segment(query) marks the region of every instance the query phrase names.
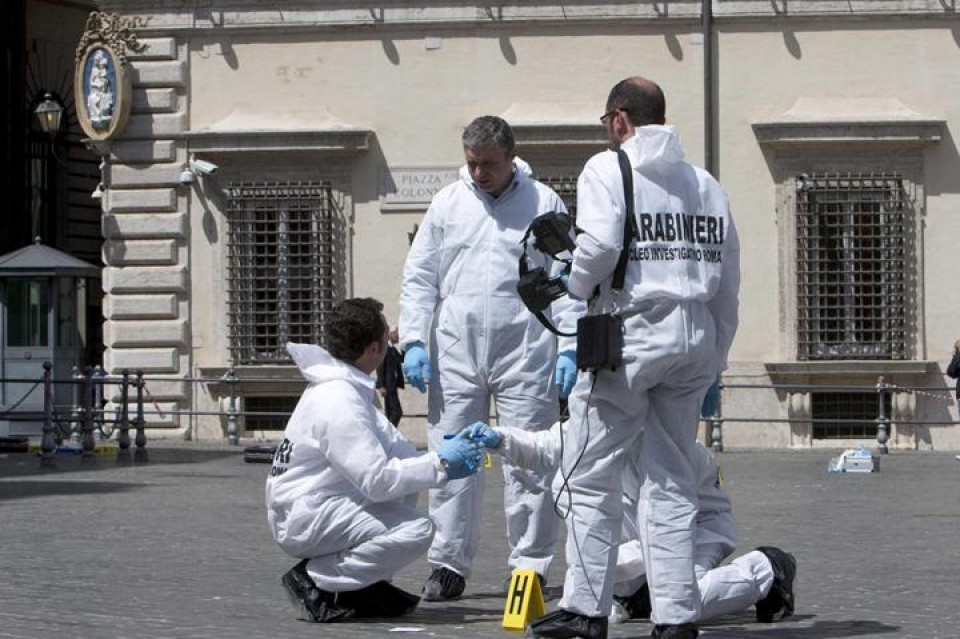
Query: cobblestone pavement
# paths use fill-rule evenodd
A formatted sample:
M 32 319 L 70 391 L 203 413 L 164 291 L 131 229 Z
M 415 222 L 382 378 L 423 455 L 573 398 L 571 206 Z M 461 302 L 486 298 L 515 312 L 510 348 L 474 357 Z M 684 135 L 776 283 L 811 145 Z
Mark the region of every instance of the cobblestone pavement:
M 157 441 L 149 444 L 150 463 L 120 466 L 109 456 L 87 464 L 74 457 L 60 458 L 56 470 L 40 470 L 38 458 L 22 454 L 0 454 L 0 638 L 169 638 L 380 637 L 400 628 L 415 629 L 396 637 L 518 637 L 500 628 L 504 599 L 496 591 L 506 575 L 500 474 L 488 474 L 487 513 L 477 566 L 464 598 L 451 604 L 426 604 L 400 623 L 307 624 L 294 619 L 277 577 L 293 563 L 275 547 L 264 526 L 263 485 L 268 465 L 243 463 L 239 449 Z M 960 464 L 949 453 L 893 453 L 883 458 L 880 473 L 831 475 L 825 471 L 831 451 L 742 451 L 720 455 L 741 530 L 741 552 L 766 543 L 793 551 L 799 563 L 796 617 L 774 625 L 759 625 L 749 613 L 706 626 L 701 636 L 712 638 L 803 639 L 858 637 L 960 638 Z M 399 586 L 417 591 L 428 570 L 422 557 L 395 578 Z M 643 622 L 611 627 L 610 637 L 649 637 L 651 627 Z M 563 564 L 560 557 L 549 575 L 547 608 L 556 604 Z

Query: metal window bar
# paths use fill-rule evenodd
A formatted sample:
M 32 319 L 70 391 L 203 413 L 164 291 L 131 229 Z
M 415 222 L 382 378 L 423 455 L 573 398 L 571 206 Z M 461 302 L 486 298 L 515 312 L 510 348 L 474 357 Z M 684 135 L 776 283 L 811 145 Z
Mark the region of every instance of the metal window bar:
M 299 396 L 245 396 L 244 401 L 245 431 L 282 431 L 285 427 L 289 417 L 292 413 L 299 399 Z
M 567 175 L 565 176 L 556 176 L 546 177 L 538 176 L 538 180 L 542 183 L 548 186 L 556 192 L 564 203 L 571 218 L 576 219 L 577 175 Z
M 226 190 L 228 205 L 228 324 L 232 359 L 236 364 L 281 363 L 290 362 L 285 346 L 287 341 L 322 343 L 323 315 L 341 298 L 345 280 L 345 224 L 330 184 L 313 182 L 245 183 L 229 184 Z
M 879 410 L 876 391 L 865 392 L 815 392 L 811 394 L 811 415 L 813 423 L 813 439 L 877 439 Z M 892 412 L 892 395 L 888 394 L 884 397 L 888 415 Z
M 911 216 L 901 177 L 896 174 L 872 173 L 824 174 L 798 176 L 796 184 L 797 200 L 798 358 L 802 360 L 851 359 L 895 360 L 907 358 L 908 296 L 907 292 L 909 244 L 908 228 Z

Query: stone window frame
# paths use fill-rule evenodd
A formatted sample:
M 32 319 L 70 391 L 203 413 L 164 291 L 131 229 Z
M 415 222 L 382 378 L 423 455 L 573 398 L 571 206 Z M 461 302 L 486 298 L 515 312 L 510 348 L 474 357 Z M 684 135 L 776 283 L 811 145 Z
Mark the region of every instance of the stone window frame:
M 352 128 L 332 130 L 210 130 L 192 131 L 183 135 L 187 154 L 200 156 L 221 166 L 216 175 L 204 179 L 203 192 L 195 198 L 193 206 L 200 206 L 205 212 L 222 218 L 226 213 L 226 196 L 221 187 L 232 181 L 256 182 L 269 181 L 308 181 L 329 183 L 346 225 L 344 295 L 351 296 L 353 276 L 353 247 L 350 239 L 355 218 L 353 203 L 353 155 L 368 152 L 374 132 L 366 129 Z M 299 380 L 300 376 L 294 364 L 282 365 L 257 364 L 239 365 L 231 360 L 229 343 L 225 343 L 221 365 L 203 366 L 198 371 L 205 377 L 223 377 L 230 369 L 239 374 L 240 380 L 235 390 L 241 403 L 244 394 L 277 392 L 277 385 Z M 226 299 L 227 282 L 225 278 L 215 284 L 214 299 L 219 300 L 216 312 L 226 321 L 227 306 Z M 227 249 L 225 243 L 220 243 L 218 259 L 222 274 L 227 272 Z M 210 390 L 215 396 L 228 390 L 227 386 L 217 385 Z M 264 381 L 265 376 L 276 381 Z
M 926 146 L 940 141 L 945 121 L 921 117 L 894 117 L 855 121 L 843 119 L 783 117 L 779 120 L 753 123 L 752 128 L 771 169 L 775 191 L 780 291 L 780 361 L 764 364 L 773 383 L 798 386 L 796 390 L 786 390 L 782 395 L 786 415 L 790 420 L 790 439 L 793 446 L 842 446 L 846 442 L 836 439 L 814 440 L 812 422 L 811 390 L 803 385 L 846 385 L 867 386 L 879 383 L 911 385 L 921 383 L 930 370 L 930 363 L 920 360 L 925 337 L 921 313 L 925 304 L 922 278 L 924 253 L 922 230 L 926 207 L 925 199 L 924 152 Z M 902 180 L 904 192 L 913 212 L 913 264 L 917 285 L 912 305 L 911 332 L 905 361 L 845 360 L 797 361 L 797 296 L 796 175 L 824 172 L 882 172 L 898 174 Z M 916 411 L 915 396 L 898 394 L 893 401 L 892 430 L 887 436 L 895 447 L 911 447 L 911 428 L 897 428 L 896 419 L 911 420 Z

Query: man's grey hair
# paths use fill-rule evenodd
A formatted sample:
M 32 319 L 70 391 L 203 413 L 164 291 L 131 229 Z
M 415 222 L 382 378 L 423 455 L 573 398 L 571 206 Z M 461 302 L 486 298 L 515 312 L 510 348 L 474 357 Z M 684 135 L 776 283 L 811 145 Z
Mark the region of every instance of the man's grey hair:
M 462 137 L 463 148 L 476 148 L 497 147 L 509 153 L 514 152 L 515 142 L 513 133 L 508 123 L 500 117 L 494 116 L 481 116 L 474 119 L 464 130 Z

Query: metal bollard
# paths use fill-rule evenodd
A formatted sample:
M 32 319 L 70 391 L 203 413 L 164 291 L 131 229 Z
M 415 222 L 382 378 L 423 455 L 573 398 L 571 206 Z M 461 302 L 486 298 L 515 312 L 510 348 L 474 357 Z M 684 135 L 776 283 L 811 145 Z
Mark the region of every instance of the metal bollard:
M 229 392 L 229 401 L 227 413 L 227 432 L 228 442 L 232 445 L 239 445 L 238 429 L 237 390 L 237 386 L 240 380 L 232 366 L 223 376 L 223 381 L 228 384 Z
M 91 368 L 86 367 L 79 380 L 81 402 L 80 419 L 80 439 L 82 447 L 81 462 L 95 461 L 95 447 L 93 417 L 93 403 L 94 399 Z
M 144 403 L 144 396 L 145 384 L 142 370 L 137 370 L 136 375 L 136 414 L 135 425 L 136 431 L 135 440 L 136 448 L 134 452 L 134 462 L 148 462 L 148 457 L 146 446 Z
M 107 374 L 100 365 L 96 365 L 90 375 L 92 387 L 92 397 L 91 402 L 93 423 L 100 429 L 100 434 L 105 437 L 109 437 L 104 429 L 106 425 L 104 390 Z
M 41 445 L 41 467 L 45 467 L 52 468 L 56 466 L 55 454 L 57 445 L 54 435 L 53 412 L 52 371 L 52 363 L 48 361 L 44 361 L 43 368 L 44 418 Z
M 880 376 L 878 379 L 877 388 L 879 405 L 877 421 L 877 449 L 880 454 L 888 454 L 889 450 L 887 444 L 891 423 L 891 419 L 886 412 L 886 404 L 885 400 L 888 392 L 884 377 Z
M 130 463 L 130 457 L 129 414 L 129 369 L 122 369 L 119 433 L 117 439 L 118 443 L 117 460 L 118 463 Z
M 84 400 L 82 388 L 82 382 L 83 374 L 78 366 L 73 366 L 71 374 L 72 421 L 73 422 L 72 433 L 78 437 L 82 430 L 83 418 L 83 410 Z

